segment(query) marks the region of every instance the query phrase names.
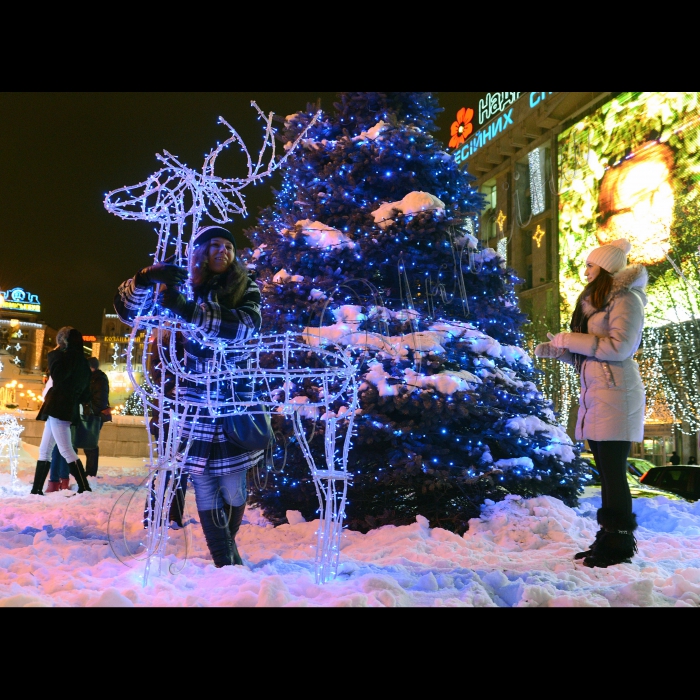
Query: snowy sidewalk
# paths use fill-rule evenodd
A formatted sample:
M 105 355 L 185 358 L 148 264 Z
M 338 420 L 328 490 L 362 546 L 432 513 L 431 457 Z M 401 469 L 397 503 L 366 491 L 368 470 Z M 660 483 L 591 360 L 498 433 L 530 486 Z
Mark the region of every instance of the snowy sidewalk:
M 596 531 L 595 512 L 600 503 L 597 494 L 584 498 L 576 510 L 549 496 L 525 500 L 515 497 L 487 506 L 463 537 L 441 529 L 429 529 L 423 517 L 407 527 L 388 526 L 363 534 L 347 530 L 342 540 L 338 579 L 321 586 L 314 583 L 315 522 L 271 527 L 257 510 L 248 510 L 237 541 L 248 567 L 214 568 L 196 518 L 193 495 L 187 493 L 188 526 L 172 533 L 167 560 L 170 570 L 159 572 L 153 563 L 147 586 L 142 586 L 144 532 L 141 524 L 147 471 L 142 459 L 100 458 L 99 478 L 90 478 L 94 492 L 67 497 L 63 491 L 41 497 L 29 495 L 38 448 L 23 443 L 18 466 L 20 496 L 10 493 L 9 461 L 0 459 L 0 606 L 142 606 L 259 606 L 391 607 L 456 606 L 493 607 L 529 606 L 664 607 L 700 605 L 700 503 L 671 502 L 663 497 L 633 501 L 639 522 L 639 553 L 631 563 L 605 569 L 587 569 L 572 559 L 574 553 L 591 542 Z

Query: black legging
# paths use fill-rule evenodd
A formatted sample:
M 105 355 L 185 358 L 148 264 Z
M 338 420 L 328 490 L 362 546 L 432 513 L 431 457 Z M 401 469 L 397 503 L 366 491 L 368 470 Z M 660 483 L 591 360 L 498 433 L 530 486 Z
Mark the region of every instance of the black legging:
M 588 443 L 595 460 L 596 467 L 601 477 L 602 507 L 612 509 L 629 516 L 632 512 L 632 500 L 627 479 L 627 459 L 632 443 L 628 441 L 594 441 L 589 439 Z

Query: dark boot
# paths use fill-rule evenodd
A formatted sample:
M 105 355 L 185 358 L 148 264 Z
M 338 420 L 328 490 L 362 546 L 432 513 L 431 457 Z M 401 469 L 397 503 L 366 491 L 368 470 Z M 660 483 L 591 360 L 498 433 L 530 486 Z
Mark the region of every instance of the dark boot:
M 205 511 L 198 511 L 200 521 L 207 545 L 215 565 L 218 568 L 228 565 L 234 565 L 232 539 L 228 528 L 225 513 L 220 509 Z
M 621 563 L 628 563 L 637 551 L 636 540 L 633 533 L 637 528 L 636 517 L 634 513 L 627 514 L 608 508 L 600 508 L 597 515 L 598 521 L 602 527 L 602 534 L 597 543 L 594 551 L 589 555 L 585 557 L 583 562 L 585 566 L 603 568 Z
M 239 506 L 232 506 L 224 502 L 224 509 L 228 523 L 228 527 L 232 542 L 233 558 L 233 565 L 243 565 L 243 561 L 238 550 L 235 540 L 236 535 L 240 527 L 245 509 L 245 503 Z
M 91 487 L 89 485 L 86 474 L 80 459 L 78 459 L 74 462 L 68 464 L 69 471 L 76 481 L 78 485 L 78 493 L 82 493 L 85 491 L 91 491 Z
M 187 488 L 187 480 L 188 478 L 186 474 L 181 474 L 178 481 L 171 503 L 169 514 L 169 520 L 174 523 L 180 528 L 184 528 L 183 520 L 185 503 L 185 499 Z
M 574 555 L 574 559 L 577 560 L 582 559 L 594 553 L 595 550 L 604 532 L 602 528 L 596 533 L 594 541 L 590 546 L 588 550 L 579 552 Z
M 98 469 L 99 447 L 91 449 L 83 449 L 85 456 L 85 471 L 87 476 L 96 477 Z
M 50 470 L 51 462 L 39 460 L 37 462 L 33 485 L 32 487 L 31 494 L 38 495 L 44 495 L 43 491 L 43 487 Z

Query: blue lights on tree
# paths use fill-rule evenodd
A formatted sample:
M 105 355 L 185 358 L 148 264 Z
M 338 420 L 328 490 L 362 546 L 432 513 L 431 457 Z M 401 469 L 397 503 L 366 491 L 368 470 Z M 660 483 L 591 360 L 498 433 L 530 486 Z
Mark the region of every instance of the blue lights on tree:
M 422 514 L 431 524 L 462 533 L 487 499 L 498 501 L 513 493 L 527 498 L 546 493 L 574 506 L 586 478 L 584 463 L 537 386 L 538 372 L 523 347 L 521 328 L 528 320 L 519 309 L 513 286 L 520 281 L 481 234 L 478 221 L 485 200 L 471 185 L 475 177 L 460 169 L 436 136 L 435 118 L 442 110 L 431 93 L 339 93 L 332 109 L 324 112 L 286 161 L 274 204 L 262 210 L 247 234 L 257 247 L 247 263 L 256 270 L 263 293 L 263 332 L 301 332 L 307 343 L 349 351 L 359 366 L 359 409 L 348 469 L 354 474 L 345 510 L 347 527 L 362 531 L 388 524 L 409 524 Z M 299 510 L 308 520 L 317 517 L 318 502 L 307 464 L 288 421 L 278 415 L 274 423 L 282 444 L 275 471 L 250 497 L 274 523 L 284 522 L 287 510 Z M 277 136 L 284 143 L 293 143 L 317 112 L 310 104 L 305 111 L 287 117 Z M 323 421 L 306 420 L 310 448 L 321 453 L 325 447 Z M 303 394 L 303 384 L 296 385 L 295 395 Z

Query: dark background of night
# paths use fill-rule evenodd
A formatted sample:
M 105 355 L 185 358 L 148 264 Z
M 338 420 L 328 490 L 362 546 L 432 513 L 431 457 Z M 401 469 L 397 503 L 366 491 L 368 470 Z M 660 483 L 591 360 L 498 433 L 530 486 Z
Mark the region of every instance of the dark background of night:
M 112 301 L 118 285 L 150 261 L 157 240 L 153 223 L 126 221 L 107 212 L 102 203 L 107 191 L 139 183 L 161 167 L 154 154 L 167 150 L 192 169 L 200 170 L 206 154 L 230 133 L 217 119 L 222 115 L 239 133 L 254 159 L 263 143 L 263 123 L 250 103 L 254 99 L 263 112 L 285 116 L 303 109 L 320 98 L 323 110 L 331 111 L 338 92 L 153 92 L 4 92 L 0 94 L 0 291 L 19 287 L 38 296 L 42 308 L 39 317 L 55 329 L 71 324 L 86 335 L 100 335 L 103 309 L 113 314 Z M 457 111 L 464 106 L 475 108 L 474 127 L 478 128 L 478 100 L 487 93 L 434 92 L 442 108 L 436 136 L 446 148 Z M 271 186 L 279 187 L 279 173 L 261 183 L 244 190 L 248 217 L 235 225 L 252 226 L 260 208 L 272 202 Z M 217 160 L 217 174 L 237 178 L 245 175 L 243 158 L 231 148 Z

